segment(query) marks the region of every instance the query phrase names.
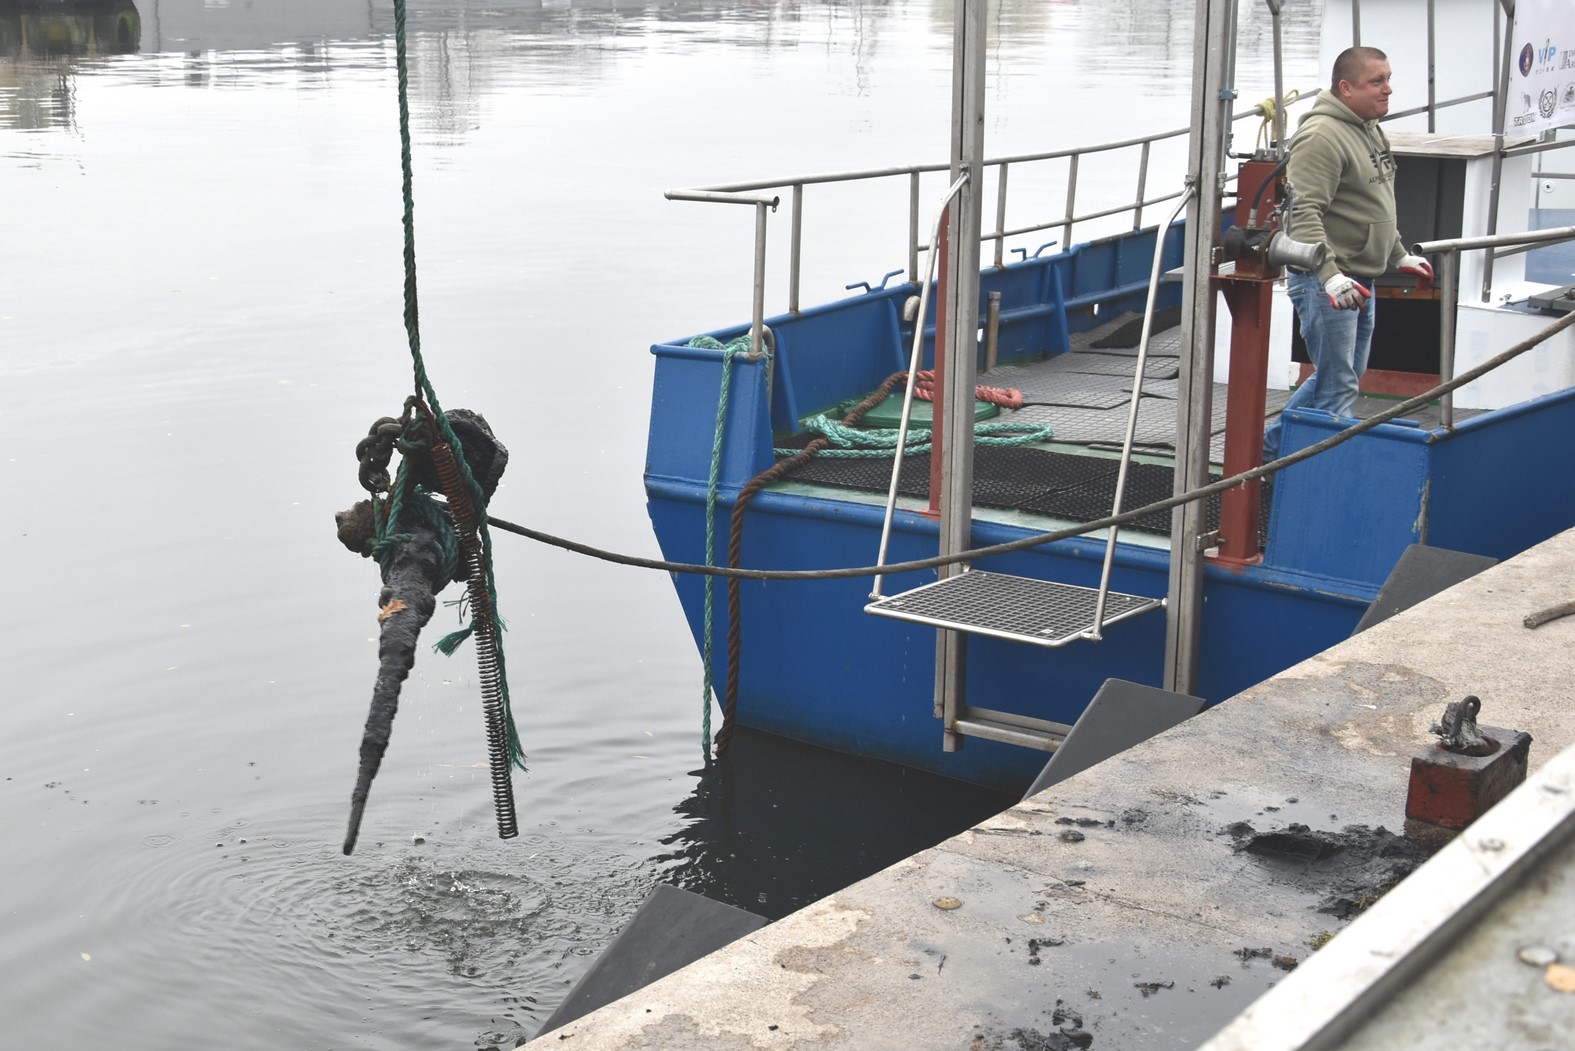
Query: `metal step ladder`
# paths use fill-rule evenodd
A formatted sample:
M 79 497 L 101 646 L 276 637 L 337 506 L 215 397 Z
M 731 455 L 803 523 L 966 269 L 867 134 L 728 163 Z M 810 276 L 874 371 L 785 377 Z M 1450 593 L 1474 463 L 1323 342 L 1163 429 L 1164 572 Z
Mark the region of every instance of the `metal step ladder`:
M 1101 641 L 1104 627 L 1164 606 L 1165 599 L 1110 591 L 1110 580 L 1119 527 L 1109 527 L 1099 587 L 1095 588 L 973 569 L 965 564 L 938 581 L 889 597 L 881 593 L 883 575 L 877 574 L 865 612 L 959 632 L 1054 648 L 1080 640 Z M 947 749 L 957 746 L 953 735 L 975 736 L 1053 752 L 1071 728 L 1058 723 L 949 702 L 936 706 L 947 727 Z M 1119 516 L 1132 452 L 1159 276 L 1164 226 L 1160 226 L 1157 239 L 1111 516 Z M 876 566 L 884 567 L 895 511 L 899 477 L 913 401 L 914 384 L 910 382 L 905 393 Z M 921 362 L 926 305 L 933 277 L 941 217 L 963 180 L 952 185 L 937 217 L 929 253 L 930 271 L 921 287 L 908 375 L 916 376 Z
M 1098 629 L 1164 605 L 1163 599 L 1109 592 L 1108 587 L 1094 588 L 978 570 L 968 570 L 903 593 L 871 601 L 865 608 L 868 613 L 1054 649 L 1082 639 L 1098 639 Z

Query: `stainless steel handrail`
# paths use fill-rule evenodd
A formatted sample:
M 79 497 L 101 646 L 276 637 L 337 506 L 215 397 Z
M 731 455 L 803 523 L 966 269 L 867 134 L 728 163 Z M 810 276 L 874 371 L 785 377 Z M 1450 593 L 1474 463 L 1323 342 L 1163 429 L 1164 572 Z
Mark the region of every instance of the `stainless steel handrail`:
M 763 197 L 712 189 L 670 190 L 665 195 L 667 199 L 715 203 L 744 204 L 753 206 L 755 211 L 754 264 L 751 321 L 751 347 L 749 354 L 751 360 L 759 358 L 763 351 L 766 236 L 767 232 L 766 212 L 768 208 L 773 211 L 779 206 L 779 196 Z
M 1419 255 L 1442 255 L 1437 275 L 1440 292 L 1440 378 L 1445 383 L 1454 378 L 1456 319 L 1459 297 L 1459 256 L 1463 251 L 1485 250 L 1491 253 L 1500 248 L 1523 251 L 1537 245 L 1575 240 L 1575 225 L 1543 230 L 1438 240 L 1413 244 L 1412 253 Z M 1449 430 L 1454 427 L 1453 391 L 1443 395 L 1440 408 L 1441 425 Z
M 983 167 L 998 169 L 995 229 L 981 234 L 981 243 L 995 241 L 994 266 L 1004 266 L 1005 238 L 1060 227 L 1062 244 L 1070 243 L 1074 225 L 1130 211 L 1133 215 L 1133 229 L 1141 229 L 1144 209 L 1177 199 L 1179 192 L 1145 199 L 1152 144 L 1188 136 L 1190 125 L 1157 133 L 1087 146 L 1009 155 L 986 160 Z M 804 192 L 806 186 L 848 183 L 905 176 L 909 179 L 908 281 L 919 280 L 918 256 L 925 247 L 919 238 L 919 182 L 923 174 L 949 171 L 947 164 L 922 164 L 810 174 L 780 178 L 742 181 L 667 191 L 668 199 L 760 204 L 763 199 L 743 196 L 762 190 L 791 189 L 792 195 L 790 226 L 788 312 L 799 313 Z M 1009 228 L 1005 225 L 1006 196 L 1011 166 L 1065 160 L 1069 163 L 1066 208 L 1062 216 L 1032 225 Z M 1080 160 L 1083 156 L 1105 153 L 1139 147 L 1136 196 L 1127 203 L 1078 214 L 1075 210 Z M 1265 116 L 1261 103 L 1231 117 L 1234 122 Z M 754 246 L 757 261 L 764 258 L 763 234 Z
M 914 331 L 906 386 L 899 425 L 876 562 L 876 567 L 884 567 L 894 516 L 901 468 L 904 456 L 914 396 L 918 385 L 929 293 L 937 258 L 936 248 L 940 235 L 940 229 L 953 199 L 966 183 L 969 176 L 965 170 L 950 186 L 937 208 L 932 234 L 928 262 L 930 273 L 920 287 L 920 295 L 914 322 Z M 870 601 L 878 601 L 883 598 L 881 590 L 884 574 L 878 573 L 874 575 Z

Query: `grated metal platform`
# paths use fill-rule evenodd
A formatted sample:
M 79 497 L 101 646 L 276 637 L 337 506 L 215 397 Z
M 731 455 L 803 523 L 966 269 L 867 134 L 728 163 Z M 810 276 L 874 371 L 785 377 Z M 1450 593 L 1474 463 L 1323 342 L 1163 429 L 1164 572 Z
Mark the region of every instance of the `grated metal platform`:
M 1083 638 L 1093 625 L 1098 593 L 1097 589 L 983 571 L 973 570 L 894 596 L 873 601 L 865 607 L 868 613 L 939 627 L 1054 648 Z M 1105 627 L 1164 605 L 1162 599 L 1111 592 L 1107 596 L 1103 620 Z
M 1117 462 L 1102 457 L 1120 449 L 1128 418 L 1135 348 L 1111 344 L 1113 335 L 1132 325 L 1136 315 L 1127 314 L 1072 337 L 1069 352 L 1040 362 L 1001 366 L 980 377 L 981 384 L 1019 389 L 1025 399 L 1022 409 L 1002 412 L 998 419 L 1050 425 L 1056 449 L 976 447 L 974 504 L 995 509 L 1030 511 L 1072 521 L 1093 521 L 1108 514 L 1113 501 Z M 1179 327 L 1152 333 L 1134 440 L 1135 451 L 1165 458 L 1174 456 Z M 891 471 L 890 456 L 862 460 L 819 457 L 792 470 L 790 480 L 877 492 L 888 489 Z M 1124 508 L 1141 506 L 1171 495 L 1171 468 L 1157 463 L 1133 463 L 1123 500 Z M 899 493 L 907 498 L 928 499 L 929 454 L 907 456 L 900 472 Z M 1222 464 L 1228 385 L 1214 384 L 1211 417 L 1210 463 Z M 1170 516 L 1164 512 L 1127 527 L 1160 536 L 1169 534 Z M 1353 414 L 1364 419 L 1392 405 L 1392 400 L 1360 397 Z M 1291 395 L 1287 390 L 1267 390 L 1265 418 L 1275 419 Z M 1428 406 L 1412 416 L 1424 429 L 1438 426 L 1439 409 Z M 1263 485 L 1263 528 L 1267 528 L 1272 481 Z M 1218 525 L 1218 496 L 1205 511 L 1208 529 Z M 784 448 L 802 448 L 810 434 L 779 440 Z M 1457 420 L 1476 414 L 1476 410 L 1456 410 Z M 1076 446 L 1095 452 L 1094 457 L 1067 448 Z

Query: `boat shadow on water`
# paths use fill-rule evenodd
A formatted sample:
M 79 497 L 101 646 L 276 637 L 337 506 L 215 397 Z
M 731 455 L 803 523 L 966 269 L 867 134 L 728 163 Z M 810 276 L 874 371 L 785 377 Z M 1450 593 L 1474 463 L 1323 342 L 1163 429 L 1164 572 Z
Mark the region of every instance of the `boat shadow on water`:
M 709 898 L 775 920 L 966 829 L 1016 802 L 1012 796 L 916 770 L 807 745 L 739 726 L 726 754 L 697 772 L 696 789 L 674 809 L 687 823 L 661 842 L 671 849 L 655 857 L 666 881 Z

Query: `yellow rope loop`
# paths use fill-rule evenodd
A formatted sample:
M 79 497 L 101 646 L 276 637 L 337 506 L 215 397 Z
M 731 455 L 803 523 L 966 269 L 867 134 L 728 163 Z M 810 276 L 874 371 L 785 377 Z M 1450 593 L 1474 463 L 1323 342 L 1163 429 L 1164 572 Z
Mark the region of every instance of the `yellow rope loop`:
M 1256 138 L 1256 148 L 1261 151 L 1266 151 L 1272 144 L 1275 119 L 1277 106 L 1275 97 L 1270 96 L 1256 104 L 1263 114 Z M 1286 110 L 1299 99 L 1299 91 L 1294 89 L 1286 94 L 1283 105 Z

